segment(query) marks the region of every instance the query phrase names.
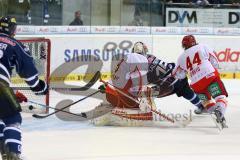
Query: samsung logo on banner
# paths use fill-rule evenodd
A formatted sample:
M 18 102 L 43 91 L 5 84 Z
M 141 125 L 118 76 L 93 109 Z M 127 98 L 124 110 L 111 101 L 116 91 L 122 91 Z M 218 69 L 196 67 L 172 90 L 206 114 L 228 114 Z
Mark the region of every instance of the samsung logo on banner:
M 197 23 L 197 15 L 196 11 L 182 11 L 184 12 L 176 11 L 170 11 L 172 10 L 168 11 L 168 23 L 178 23 L 176 22 L 183 23 L 185 21 L 187 21 L 189 23 Z

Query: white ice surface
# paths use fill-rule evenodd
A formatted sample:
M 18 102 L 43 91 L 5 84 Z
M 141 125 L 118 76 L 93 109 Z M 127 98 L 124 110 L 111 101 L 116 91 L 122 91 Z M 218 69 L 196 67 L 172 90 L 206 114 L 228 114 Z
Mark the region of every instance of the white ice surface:
M 24 119 L 22 127 L 23 133 L 23 153 L 28 160 L 79 160 L 83 159 L 98 160 L 124 160 L 129 159 L 148 160 L 152 159 L 155 160 L 162 159 L 166 160 L 179 159 L 212 159 L 222 159 L 226 160 L 235 159 L 240 159 L 240 107 L 239 103 L 240 99 L 240 80 L 224 80 L 226 87 L 229 92 L 229 105 L 226 114 L 227 123 L 230 127 L 219 133 L 211 119 L 207 116 L 193 116 L 193 120 L 186 128 L 181 128 L 171 125 L 160 127 L 96 127 L 87 122 L 69 122 L 60 120 L 54 116 L 44 119 L 33 119 L 30 114 L 24 114 Z M 157 106 L 165 113 L 188 113 L 195 108 L 182 98 L 178 98 L 175 96 L 168 97 L 156 100 Z M 100 101 L 90 98 L 73 107 L 71 111 L 79 111 L 94 107 Z M 50 98 L 52 107 L 62 99 L 69 98 L 76 100 L 82 97 L 75 97 L 67 95 L 58 94 L 54 92 L 51 92 Z

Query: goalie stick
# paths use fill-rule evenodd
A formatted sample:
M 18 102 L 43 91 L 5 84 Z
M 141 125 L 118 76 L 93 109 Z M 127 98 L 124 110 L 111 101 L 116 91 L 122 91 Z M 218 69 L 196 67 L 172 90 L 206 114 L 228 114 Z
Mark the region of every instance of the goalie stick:
M 56 90 L 71 91 L 85 91 L 87 90 L 94 85 L 101 76 L 101 75 L 100 71 L 97 71 L 91 80 L 84 86 L 79 88 L 80 87 L 73 88 L 69 88 L 53 87 L 49 87 L 50 90 Z M 14 90 L 31 90 L 30 87 L 16 87 L 12 86 L 14 87 L 10 87 Z
M 57 110 L 55 108 L 55 111 L 51 113 L 46 115 L 41 115 L 35 114 L 31 115 L 35 118 L 42 119 L 42 118 L 46 118 L 55 114 L 61 111 L 62 111 L 67 108 L 71 107 L 71 106 L 80 102 L 96 94 L 100 92 L 100 90 L 97 90 L 97 91 L 90 94 L 85 97 L 78 100 L 62 108 Z
M 66 113 L 76 116 L 80 117 L 78 116 L 85 118 L 85 116 L 81 114 L 77 114 L 63 110 L 59 109 L 46 105 L 36 102 L 30 100 L 27 102 L 34 104 L 44 107 L 44 108 L 53 109 L 56 111 L 57 111 L 61 112 L 59 111 Z M 28 110 L 34 110 L 34 108 L 31 104 L 28 108 L 30 109 Z
M 46 108 L 52 109 L 56 111 L 62 112 L 73 115 L 77 117 L 79 117 L 78 121 L 84 121 L 91 120 L 95 118 L 97 118 L 111 111 L 112 111 L 113 107 L 107 106 L 102 107 L 104 106 L 102 106 L 96 109 L 96 108 L 86 112 L 82 112 L 78 114 L 63 110 L 59 109 L 49 106 L 35 102 L 31 101 L 27 101 L 33 104 L 36 104 Z M 29 110 L 33 110 L 35 108 L 32 106 L 28 106 Z

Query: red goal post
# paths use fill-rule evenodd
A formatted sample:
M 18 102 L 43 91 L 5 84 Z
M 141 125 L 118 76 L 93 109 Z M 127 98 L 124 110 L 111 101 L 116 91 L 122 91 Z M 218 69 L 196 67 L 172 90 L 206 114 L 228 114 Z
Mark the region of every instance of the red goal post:
M 18 38 L 19 41 L 23 43 L 23 45 L 27 47 L 29 50 L 34 60 L 35 65 L 39 72 L 39 78 L 46 81 L 47 84 L 51 83 L 50 82 L 50 65 L 51 59 L 50 61 L 51 55 L 51 43 L 50 39 L 42 38 Z M 30 100 L 41 104 L 48 105 L 49 105 L 49 92 L 47 95 L 41 96 L 37 96 L 29 89 L 30 90 L 22 89 L 20 88 L 24 88 L 28 87 L 24 80 L 19 77 L 16 73 L 17 72 L 13 71 L 13 75 L 11 80 L 12 84 L 13 87 L 22 93 Z M 29 102 L 21 104 L 23 111 L 27 112 L 31 112 L 38 113 L 49 112 L 47 111 L 49 110 L 42 106 L 34 104 L 27 103 Z M 28 109 L 31 104 L 34 108 L 32 111 Z

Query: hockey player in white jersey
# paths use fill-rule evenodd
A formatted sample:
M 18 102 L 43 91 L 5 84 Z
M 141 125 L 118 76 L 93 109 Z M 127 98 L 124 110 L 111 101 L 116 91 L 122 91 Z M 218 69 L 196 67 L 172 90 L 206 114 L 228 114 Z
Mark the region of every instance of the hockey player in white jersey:
M 134 46 L 132 52 L 125 54 L 123 58 L 118 62 L 114 71 L 112 77 L 111 81 L 107 85 L 103 85 L 98 88 L 103 92 L 106 93 L 106 98 L 107 100 L 113 108 L 112 112 L 102 117 L 96 119 L 97 122 L 108 119 L 109 123 L 105 123 L 105 125 L 129 125 L 131 120 L 135 120 L 140 123 L 144 122 L 143 120 L 149 121 L 153 119 L 153 116 L 151 111 L 152 109 L 156 110 L 155 105 L 151 98 L 151 89 L 146 86 L 147 82 L 148 61 L 143 51 L 144 49 L 141 43 L 137 42 Z M 133 99 L 141 101 L 137 103 Z M 124 119 L 129 119 L 125 122 Z M 135 124 L 138 125 L 144 125 L 142 124 Z M 106 103 L 101 105 L 107 105 Z
M 177 66 L 174 72 L 174 74 L 177 78 L 181 79 L 185 78 L 188 73 L 191 81 L 191 86 L 193 89 L 199 96 L 202 99 L 204 106 L 209 113 L 213 113 L 216 117 L 216 121 L 222 128 L 227 127 L 224 115 L 227 105 L 227 97 L 228 95 L 223 83 L 220 78 L 218 70 L 219 64 L 218 66 L 218 61 L 213 50 L 206 46 L 201 44 L 197 44 L 194 35 L 188 35 L 183 37 L 182 42 L 182 47 L 184 48 L 184 52 L 180 55 L 177 62 Z
M 199 98 L 194 92 L 189 85 L 187 77 L 183 79 L 177 79 L 173 76 L 172 75 L 172 71 L 173 71 L 175 67 L 175 63 L 168 63 L 162 60 L 151 54 L 146 54 L 147 55 L 148 63 L 148 71 L 147 75 L 148 83 L 153 84 L 155 85 L 152 87 L 153 91 L 153 95 L 157 97 L 158 98 L 160 98 L 174 94 L 175 94 L 179 97 L 182 97 L 197 107 L 194 111 L 195 114 L 200 114 L 202 113 L 204 108 Z M 146 50 L 145 52 L 147 53 L 148 51 L 147 47 L 145 46 Z

